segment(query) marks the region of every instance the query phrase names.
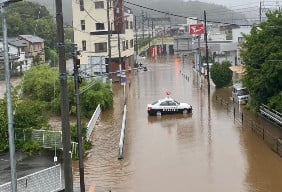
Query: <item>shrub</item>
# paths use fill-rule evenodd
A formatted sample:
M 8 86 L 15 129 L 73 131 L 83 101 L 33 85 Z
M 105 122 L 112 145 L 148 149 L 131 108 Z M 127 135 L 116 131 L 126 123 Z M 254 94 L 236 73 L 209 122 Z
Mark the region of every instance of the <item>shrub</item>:
M 232 80 L 232 77 L 233 73 L 229 67 L 231 66 L 231 63 L 229 61 L 225 61 L 220 64 L 221 63 L 214 63 L 211 68 L 210 72 L 211 76 L 211 78 L 215 84 L 217 88 L 221 88 L 231 84 Z

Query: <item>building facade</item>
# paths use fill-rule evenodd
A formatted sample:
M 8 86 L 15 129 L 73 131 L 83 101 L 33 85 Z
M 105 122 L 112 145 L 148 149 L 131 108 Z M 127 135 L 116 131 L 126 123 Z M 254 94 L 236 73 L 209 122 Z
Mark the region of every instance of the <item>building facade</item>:
M 123 0 L 72 0 L 73 18 L 74 42 L 77 46 L 79 52 L 78 59 L 80 59 L 80 65 L 82 70 L 91 75 L 95 74 L 110 73 L 114 73 L 119 70 L 123 70 L 127 69 L 127 66 L 133 66 L 134 58 L 134 42 L 133 19 L 133 15 L 130 9 L 124 7 Z
M 26 47 L 24 47 L 24 52 L 26 53 L 26 57 L 32 57 L 34 60 L 37 56 L 40 62 L 45 62 L 45 58 L 44 43 L 44 39 L 41 38 L 37 36 L 33 35 L 20 35 L 19 34 L 18 39 L 24 41 L 26 45 Z

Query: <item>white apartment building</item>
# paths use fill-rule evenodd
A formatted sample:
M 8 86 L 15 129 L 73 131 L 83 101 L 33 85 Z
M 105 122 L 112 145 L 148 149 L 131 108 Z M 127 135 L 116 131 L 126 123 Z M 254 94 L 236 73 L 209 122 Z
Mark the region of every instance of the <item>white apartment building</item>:
M 133 15 L 129 9 L 124 6 L 123 0 L 108 0 L 109 10 L 107 4 L 107 0 L 72 0 L 73 18 L 74 42 L 77 46 L 80 53 L 78 57 L 80 60 L 81 69 L 90 74 L 115 72 L 120 69 L 125 69 L 129 66 L 133 66 L 134 58 L 134 42 L 133 19 Z M 109 11 L 110 35 L 108 34 L 108 22 L 107 11 Z M 111 53 L 109 57 L 109 48 L 108 38 L 110 36 L 110 41 Z M 110 57 L 110 65 L 109 63 L 109 59 Z

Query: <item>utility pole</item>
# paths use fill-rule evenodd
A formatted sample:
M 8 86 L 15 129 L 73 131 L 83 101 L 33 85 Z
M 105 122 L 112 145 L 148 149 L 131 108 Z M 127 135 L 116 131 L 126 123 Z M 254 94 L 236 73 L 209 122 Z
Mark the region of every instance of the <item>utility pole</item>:
M 201 69 L 202 65 L 201 60 L 201 54 L 200 43 L 201 35 L 199 35 L 197 36 L 198 42 L 198 69 L 199 75 L 201 73 Z
M 64 171 L 65 187 L 65 191 L 68 192 L 73 192 L 73 183 L 72 170 L 71 147 L 70 131 L 69 118 L 69 106 L 67 86 L 67 79 L 66 66 L 65 53 L 64 34 L 63 21 L 62 4 L 62 0 L 56 0 L 56 16 L 57 30 L 57 34 L 59 61 L 59 69 L 60 77 L 59 75 L 61 96 L 60 95 L 61 103 L 61 109 L 62 131 L 63 152 L 64 166 Z
M 151 37 L 149 29 L 150 29 L 150 20 L 147 14 L 146 13 L 146 18 L 148 22 L 148 37 L 149 49 L 150 51 L 150 48 L 151 44 L 150 46 Z
M 84 157 L 83 142 L 82 134 L 81 119 L 80 99 L 79 85 L 81 81 L 81 79 L 79 75 L 80 61 L 77 57 L 78 53 L 76 44 L 73 44 L 72 46 L 73 50 L 73 54 L 74 78 L 75 89 L 76 103 L 76 109 L 77 123 L 77 127 L 78 147 L 79 164 L 80 182 L 80 190 L 81 192 L 85 192 L 84 172 L 83 155 Z
M 15 146 L 13 120 L 13 116 L 12 101 L 11 93 L 10 72 L 9 60 L 8 51 L 7 34 L 6 15 L 5 6 L 10 2 L 16 2 L 20 0 L 1 0 L 0 2 L 2 18 L 2 22 L 3 40 L 4 57 L 5 75 L 6 88 L 7 100 L 7 106 L 8 124 L 9 144 L 10 161 L 11 173 L 11 186 L 12 192 L 17 192 L 17 180 L 16 167 Z
M 208 49 L 207 36 L 207 32 L 206 17 L 206 12 L 204 9 L 204 30 L 205 28 L 204 36 L 205 40 L 206 54 L 207 71 L 207 75 L 208 87 L 208 95 L 210 95 L 210 85 L 209 70 L 208 55 L 209 57 Z
M 108 31 L 108 60 L 109 72 L 109 76 L 110 80 L 112 76 L 111 72 L 112 74 L 111 58 L 111 31 L 110 16 L 109 12 L 110 10 L 110 0 L 107 0 L 107 15 Z
M 137 62 L 138 52 L 138 38 L 137 27 L 136 16 L 134 16 L 134 20 L 135 32 L 135 43 L 136 57 L 136 61 L 134 62 Z
M 260 1 L 259 12 L 259 21 L 261 24 L 262 16 L 262 3 Z
M 148 15 L 146 13 L 146 17 L 148 24 L 148 35 L 150 41 L 150 30 L 149 32 L 150 26 L 150 19 Z
M 153 34 L 154 30 L 154 24 L 152 19 L 152 26 L 151 24 L 152 30 L 152 39 L 154 36 L 154 32 Z
M 122 69 L 121 64 L 121 56 L 120 43 L 120 29 L 118 32 L 118 50 L 119 58 L 119 62 L 120 74 Z
M 142 9 L 142 37 L 144 40 L 144 13 Z

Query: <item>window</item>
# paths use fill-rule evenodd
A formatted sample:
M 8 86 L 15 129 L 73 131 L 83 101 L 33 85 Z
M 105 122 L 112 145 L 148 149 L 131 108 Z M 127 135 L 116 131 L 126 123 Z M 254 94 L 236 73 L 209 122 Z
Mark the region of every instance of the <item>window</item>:
M 125 51 L 125 41 L 122 42 L 123 51 Z
M 126 49 L 128 49 L 128 40 L 126 40 Z
M 84 0 L 80 0 L 79 2 L 80 4 L 80 11 L 84 11 Z
M 128 29 L 128 26 L 129 24 L 127 20 L 125 22 L 125 28 Z
M 245 38 L 243 37 L 238 37 L 238 42 L 241 43 L 245 41 Z
M 130 21 L 130 29 L 133 29 L 133 23 L 134 22 Z
M 105 23 L 96 23 L 96 30 L 104 30 L 105 29 L 104 24 Z
M 85 29 L 85 20 L 81 20 L 81 30 L 84 31 Z
M 107 43 L 103 42 L 105 43 L 95 43 L 95 51 L 96 53 L 107 52 Z
M 168 101 L 168 105 L 171 106 L 176 106 L 176 103 L 172 101 Z
M 132 38 L 130 41 L 130 47 L 131 49 L 134 45 L 134 40 Z
M 85 51 L 86 51 L 86 40 L 82 40 L 82 50 Z
M 95 2 L 95 9 L 103 9 L 104 7 L 104 1 L 99 1 Z
M 160 103 L 160 106 L 168 106 L 168 101 L 163 101 L 165 102 Z

